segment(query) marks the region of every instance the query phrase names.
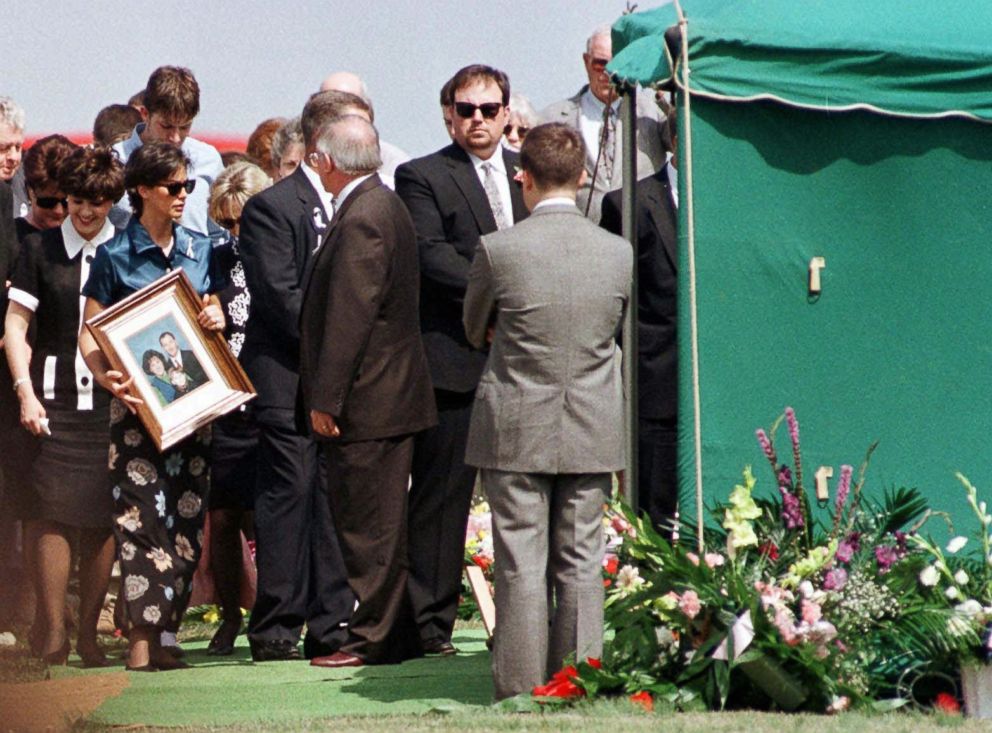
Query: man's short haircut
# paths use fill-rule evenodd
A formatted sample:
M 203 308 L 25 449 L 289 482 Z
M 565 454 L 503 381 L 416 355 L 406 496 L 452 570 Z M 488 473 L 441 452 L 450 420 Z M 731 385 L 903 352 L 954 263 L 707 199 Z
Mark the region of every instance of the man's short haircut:
M 564 123 L 546 123 L 533 128 L 526 136 L 521 147 L 520 158 L 522 169 L 530 174 L 540 189 L 577 187 L 585 164 L 585 148 L 581 135 L 570 126 Z
M 251 162 L 237 162 L 225 168 L 211 186 L 208 210 L 210 217 L 216 221 L 229 217 L 236 211 L 240 212 L 249 198 L 272 184 L 272 180 L 263 169 Z
M 111 104 L 100 110 L 95 119 L 93 129 L 94 141 L 99 144 L 109 146 L 128 136 L 136 125 L 142 121 L 140 112 L 134 106 L 121 104 Z
M 189 121 L 196 117 L 200 110 L 199 87 L 193 74 L 187 67 L 163 66 L 156 69 L 148 79 L 144 95 L 144 106 L 149 114 L 156 113 L 184 121 Z
M 271 149 L 274 136 L 277 131 L 287 120 L 282 117 L 274 117 L 265 120 L 258 125 L 249 137 L 246 146 L 246 152 L 256 162 L 264 168 L 270 168 L 272 164 Z
M 135 216 L 141 217 L 143 202 L 137 190 L 138 186 L 155 186 L 166 180 L 180 168 L 185 168 L 188 174 L 192 166 L 189 159 L 181 148 L 168 143 L 156 141 L 143 144 L 129 158 L 125 167 L 125 186 L 130 204 Z
M 592 50 L 593 41 L 597 38 L 605 36 L 612 39 L 612 30 L 610 25 L 602 25 L 597 27 L 588 38 L 586 42 L 586 53 L 589 54 Z
M 175 341 L 175 335 L 170 331 L 165 331 L 160 334 L 159 339 L 160 343 L 165 336 L 169 336 L 170 337 Z
M 36 193 L 52 184 L 58 184 L 58 172 L 61 165 L 78 146 L 65 137 L 57 134 L 45 137 L 35 142 L 23 156 L 22 166 L 26 184 L 32 191 Z
M 359 176 L 373 173 L 381 167 L 382 163 L 380 153 L 378 134 L 374 126 L 362 117 L 355 115 L 347 115 L 330 121 L 319 130 L 316 142 L 316 149 L 330 157 L 338 168 L 348 175 Z
M 369 113 L 368 107 L 360 97 L 351 93 L 330 90 L 312 94 L 301 113 L 301 127 L 305 146 L 310 149 L 316 141 L 317 132 L 335 118 L 341 117 L 356 109 Z
M 452 105 L 454 101 L 454 86 L 453 88 L 454 77 L 447 80 L 440 90 L 440 106 L 445 107 Z
M 142 89 L 132 95 L 128 100 L 128 105 L 132 106 L 137 108 L 144 107 L 145 94 L 145 90 Z
M 503 105 L 508 105 L 510 97 L 510 84 L 509 79 L 505 73 L 488 65 L 474 64 L 462 68 L 451 78 L 451 103 L 454 103 L 454 98 L 457 92 L 465 87 L 478 82 L 484 83 L 489 82 L 495 83 L 501 91 Z
M 12 98 L 5 96 L 0 96 L 0 123 L 13 128 L 15 130 L 23 133 L 25 126 L 25 113 L 22 107 L 15 102 Z
M 275 133 L 272 140 L 271 157 L 273 169 L 278 169 L 281 164 L 283 158 L 291 144 L 296 144 L 305 145 L 301 125 L 301 118 L 298 116 L 291 119 L 281 126 Z
M 112 149 L 101 145 L 76 149 L 65 159 L 59 168 L 58 174 L 59 188 L 67 195 L 91 201 L 117 201 L 124 194 L 124 167 Z

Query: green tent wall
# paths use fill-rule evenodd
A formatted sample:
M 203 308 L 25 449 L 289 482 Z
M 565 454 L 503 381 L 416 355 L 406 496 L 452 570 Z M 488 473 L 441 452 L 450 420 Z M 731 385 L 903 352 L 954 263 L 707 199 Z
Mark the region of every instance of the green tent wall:
M 966 2 L 950 6 L 876 0 L 869 7 L 846 0 L 827 2 L 686 0 L 690 80 L 689 119 L 680 124 L 680 160 L 692 162 L 692 188 L 681 165 L 680 310 L 681 385 L 680 466 L 684 510 L 694 514 L 697 461 L 706 501 L 725 497 L 747 463 L 753 465 L 760 489 L 773 493 L 775 484 L 754 438 L 755 427 L 768 427 L 787 404 L 795 408 L 801 424 L 807 490 L 818 466 L 833 466 L 832 490 L 843 463 L 858 466 L 871 442 L 880 441 L 868 473 L 867 491 L 876 497 L 889 487 L 918 486 L 934 509 L 949 512 L 959 532 L 975 526 L 954 473 L 960 470 L 977 483 L 981 496 L 992 497 L 992 457 L 988 449 L 992 427 L 992 311 L 988 294 L 992 263 L 992 43 L 981 37 L 992 25 L 992 4 Z M 614 27 L 614 72 L 620 79 L 650 83 L 681 72 L 667 59 L 661 35 L 675 17 L 673 7 L 623 17 Z M 695 273 L 695 324 L 689 298 L 688 198 L 692 195 Z M 825 258 L 820 296 L 808 294 L 808 266 L 813 257 Z M 691 332 L 698 334 L 698 385 L 700 440 L 697 446 Z M 784 425 L 776 441 L 781 455 L 790 453 Z

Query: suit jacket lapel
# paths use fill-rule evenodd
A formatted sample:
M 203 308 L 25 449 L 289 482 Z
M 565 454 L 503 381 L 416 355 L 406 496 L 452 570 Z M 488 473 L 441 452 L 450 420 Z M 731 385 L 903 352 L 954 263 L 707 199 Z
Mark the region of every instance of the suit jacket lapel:
M 307 221 L 303 228 L 306 238 L 306 258 L 308 262 L 319 243 L 321 233 L 327 229 L 327 218 L 321 201 L 313 186 L 302 169 L 303 162 L 300 167 L 292 174 L 297 188 L 297 195 L 301 203 L 301 210 L 304 214 Z
M 648 214 L 658 233 L 672 267 L 673 272 L 677 272 L 676 233 L 675 223 L 677 219 L 677 212 L 674 206 L 669 183 L 666 164 L 655 176 L 660 186 L 651 186 L 647 191 L 648 198 L 652 205 L 648 206 Z M 667 212 L 667 216 L 658 216 L 659 211 Z
M 454 155 L 448 159 L 450 173 L 456 184 L 464 196 L 475 219 L 480 232 L 491 232 L 497 229 L 496 223 L 485 191 L 472 163 L 467 154 L 458 145 L 453 145 Z
M 518 223 L 523 219 L 527 217 L 528 213 L 523 199 L 521 184 L 515 178 L 519 164 L 519 156 L 504 148 L 503 153 L 503 157 L 509 183 L 511 199 L 513 218 L 514 223 Z

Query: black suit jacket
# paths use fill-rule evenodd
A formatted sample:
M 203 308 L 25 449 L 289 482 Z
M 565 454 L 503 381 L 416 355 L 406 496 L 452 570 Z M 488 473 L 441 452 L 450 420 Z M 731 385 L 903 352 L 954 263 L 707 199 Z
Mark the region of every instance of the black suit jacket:
M 326 219 L 320 199 L 302 169 L 249 199 L 242 212 L 239 245 L 251 303 L 244 344 L 239 358 L 258 393 L 256 406 L 295 409 L 299 378 L 299 328 L 305 271 L 318 242 L 320 233 L 326 229 Z
M 636 221 L 638 248 L 638 322 L 639 326 L 638 393 L 639 416 L 651 419 L 670 419 L 677 415 L 678 393 L 677 302 L 677 214 L 671 194 L 666 164 L 658 173 L 638 181 Z M 621 190 L 607 193 L 603 202 L 601 226 L 611 232 L 621 235 Z
M 304 415 L 313 409 L 333 415 L 340 426 L 342 442 L 372 440 L 413 433 L 432 426 L 437 422 L 433 392 L 419 328 L 418 309 L 419 286 L 416 235 L 409 214 L 397 195 L 384 186 L 375 174 L 352 191 L 339 208 L 311 265 L 303 298 L 301 320 L 300 382 Z
M 194 352 L 190 350 L 181 350 L 180 353 L 182 360 L 182 369 L 193 382 L 196 387 L 202 386 L 207 380 L 206 375 Z M 173 360 L 167 356 L 172 367 Z
M 497 227 L 484 189 L 466 152 L 455 143 L 435 153 L 409 162 L 396 170 L 396 191 L 408 208 L 416 229 L 421 271 L 421 330 L 435 388 L 465 393 L 475 391 L 486 360 L 486 353 L 473 348 L 467 341 L 462 324 L 462 310 L 470 266 L 480 236 L 496 231 Z M 519 222 L 527 216 L 520 185 L 512 180 L 520 161 L 517 153 L 502 150 L 510 185 L 514 221 Z

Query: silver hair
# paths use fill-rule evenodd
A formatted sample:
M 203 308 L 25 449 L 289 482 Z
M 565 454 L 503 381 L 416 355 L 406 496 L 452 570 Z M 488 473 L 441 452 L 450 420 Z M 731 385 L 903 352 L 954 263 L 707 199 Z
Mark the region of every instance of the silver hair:
M 370 174 L 378 170 L 382 164 L 380 153 L 378 134 L 374 126 L 363 117 L 356 115 L 344 115 L 328 122 L 319 129 L 316 142 L 316 150 L 327 155 L 334 161 L 336 167 L 345 173 L 354 176 Z
M 612 30 L 610 25 L 601 25 L 594 30 L 587 40 L 586 45 L 586 54 L 591 53 L 594 39 L 605 36 L 612 39 Z
M 291 144 L 297 144 L 304 145 L 304 141 L 303 136 L 300 116 L 296 116 L 285 123 L 274 133 L 272 141 L 270 156 L 274 167 L 278 168 L 284 155 Z
M 519 115 L 528 127 L 534 127 L 541 123 L 541 119 L 531 104 L 527 97 L 519 93 L 512 93 L 510 99 L 509 108 L 510 106 L 511 117 Z
M 0 96 L 0 122 L 14 129 L 19 132 L 23 132 L 25 127 L 25 111 L 12 98 L 5 96 Z

